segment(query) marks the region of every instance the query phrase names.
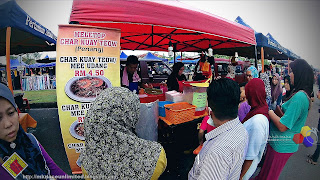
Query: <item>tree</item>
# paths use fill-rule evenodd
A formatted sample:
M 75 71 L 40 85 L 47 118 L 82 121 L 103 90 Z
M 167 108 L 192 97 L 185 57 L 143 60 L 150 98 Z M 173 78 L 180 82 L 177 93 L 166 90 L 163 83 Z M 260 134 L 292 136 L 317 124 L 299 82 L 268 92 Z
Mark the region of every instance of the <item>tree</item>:
M 10 55 L 10 59 L 18 59 L 19 56 L 17 55 Z
M 36 52 L 34 53 L 28 53 L 22 56 L 22 61 L 25 62 L 25 63 L 30 65 L 31 64 L 35 64 L 36 62 L 36 60 L 40 59 L 41 55 L 40 53 Z

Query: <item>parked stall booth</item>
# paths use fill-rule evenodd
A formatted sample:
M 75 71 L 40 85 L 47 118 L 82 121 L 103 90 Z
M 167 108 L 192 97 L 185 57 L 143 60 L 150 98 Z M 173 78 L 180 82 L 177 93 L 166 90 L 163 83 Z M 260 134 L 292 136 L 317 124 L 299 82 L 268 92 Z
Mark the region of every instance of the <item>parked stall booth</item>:
M 120 42 L 122 50 L 172 51 L 175 60 L 175 52 L 198 52 L 207 51 L 209 47 L 213 49 L 217 49 L 241 47 L 254 47 L 256 43 L 253 30 L 247 27 L 211 14 L 201 11 L 177 1 L 164 2 L 119 0 L 120 1 L 96 1 L 93 3 L 88 0 L 73 1 L 73 5 L 70 20 L 70 24 L 77 24 L 120 29 L 121 33 Z M 167 155 L 169 171 L 177 168 L 176 163 L 184 159 L 182 156 L 184 150 L 192 150 L 198 146 L 198 127 L 204 117 L 208 113 L 203 109 L 206 109 L 206 88 L 210 82 L 194 82 L 187 85 L 183 93 L 169 92 L 165 93 L 165 101 L 159 101 L 157 104 L 159 108 L 160 120 L 156 120 L 158 128 L 157 132 L 158 136 L 157 140 L 164 146 Z M 150 102 L 148 106 L 151 110 L 154 106 L 154 102 Z M 166 87 L 162 87 L 162 94 Z M 163 111 L 167 114 L 163 118 Z M 132 9 L 138 9 L 138 11 L 132 11 Z M 201 104 L 201 108 L 196 106 Z M 88 11 L 90 9 L 95 11 Z
M 22 89 L 25 91 L 42 90 L 55 89 L 56 87 L 55 72 L 56 66 L 56 62 L 51 62 L 53 63 L 41 64 L 43 63 L 38 63 L 30 65 L 28 67 L 25 74 L 22 78 Z

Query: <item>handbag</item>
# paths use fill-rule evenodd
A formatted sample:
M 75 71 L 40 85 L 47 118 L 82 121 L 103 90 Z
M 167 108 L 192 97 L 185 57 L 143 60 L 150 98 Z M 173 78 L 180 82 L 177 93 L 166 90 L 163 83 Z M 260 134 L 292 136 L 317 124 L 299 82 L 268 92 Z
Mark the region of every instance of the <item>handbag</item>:
M 275 114 L 281 118 L 284 114 L 280 106 L 278 105 L 277 104 L 275 111 L 274 109 Z

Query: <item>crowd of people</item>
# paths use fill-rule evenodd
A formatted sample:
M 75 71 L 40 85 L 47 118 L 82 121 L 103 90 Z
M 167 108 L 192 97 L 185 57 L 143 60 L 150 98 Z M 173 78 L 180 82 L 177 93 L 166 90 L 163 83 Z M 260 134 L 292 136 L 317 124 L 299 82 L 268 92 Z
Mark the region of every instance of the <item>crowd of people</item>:
M 213 120 L 215 129 L 209 132 L 205 135 L 206 141 L 199 141 L 200 146 L 203 142 L 203 147 L 196 159 L 192 168 L 189 173 L 189 179 L 250 179 L 264 155 L 264 160 L 262 168 L 260 172 L 254 179 L 278 179 L 284 166 L 288 160 L 294 153 L 298 151 L 298 145 L 293 140 L 293 136 L 301 131 L 301 129 L 305 124 L 310 107 L 312 103 L 310 99 L 313 91 L 313 81 L 314 77 L 312 68 L 305 60 L 299 59 L 290 63 L 289 76 L 284 77 L 284 85 L 286 92 L 283 97 L 282 85 L 280 83 L 281 79 L 278 74 L 274 74 L 270 83 L 268 75 L 264 73 L 258 74 L 256 68 L 252 66 L 247 69 L 246 74 L 248 82 L 231 86 L 232 80 L 228 79 L 221 79 L 217 81 L 213 81 L 208 89 L 208 105 L 212 109 L 211 116 Z M 246 131 L 247 135 L 246 142 L 247 146 L 240 146 L 242 144 L 246 135 L 232 137 L 232 131 L 238 128 L 227 126 L 236 122 L 242 124 Z M 222 136 L 231 138 L 227 141 L 239 146 L 231 146 L 226 143 L 224 148 L 216 149 L 212 147 L 212 143 L 219 142 Z M 313 156 L 309 154 L 308 162 L 315 165 L 320 151 L 318 147 Z M 233 101 L 238 105 L 233 107 L 229 99 L 235 95 L 233 91 L 237 91 L 240 89 L 239 101 Z M 218 116 L 222 114 L 232 114 L 231 109 L 237 107 L 237 113 L 227 118 Z M 284 115 L 279 117 L 275 112 L 278 106 Z M 211 99 L 211 95 L 216 91 L 223 91 Z M 228 112 L 216 107 L 218 106 L 230 110 Z M 203 130 L 199 129 L 199 136 L 203 134 Z M 209 161 L 217 161 L 219 158 L 219 164 Z M 230 149 L 235 153 L 229 153 Z M 225 99 L 222 103 L 220 98 Z M 227 127 L 228 131 L 222 130 Z M 237 142 L 232 138 L 237 138 Z M 242 166 L 238 166 L 239 162 Z
M 286 94 L 282 96 L 281 78 L 278 74 L 274 74 L 271 82 L 265 73 L 258 74 L 257 69 L 253 66 L 247 69 L 246 74 L 248 82 L 239 84 L 231 78 L 223 78 L 212 80 L 207 90 L 207 98 L 210 111 L 208 116 L 201 125 L 199 133 L 199 144 L 203 146 L 196 158 L 188 175 L 188 179 L 250 179 L 255 172 L 263 156 L 264 160 L 260 173 L 254 179 L 278 179 L 283 168 L 288 160 L 298 149 L 298 145 L 293 140 L 294 134 L 298 133 L 305 124 L 311 104 L 311 95 L 313 91 L 313 71 L 309 64 L 303 59 L 298 59 L 290 63 L 289 76 L 284 77 L 284 86 L 286 90 Z M 126 68 L 122 74 L 121 87 L 106 88 L 95 100 L 92 107 L 86 114 L 85 129 L 85 147 L 80 156 L 81 165 L 83 173 L 92 177 L 104 176 L 110 179 L 158 179 L 166 168 L 167 162 L 165 150 L 160 143 L 146 140 L 137 136 L 134 129 L 139 118 L 140 108 L 139 97 L 133 92 L 139 85 L 139 77 L 136 73 L 136 57 L 129 57 Z M 1 164 L 15 152 L 29 165 L 20 175 L 66 175 L 53 161 L 33 135 L 24 132 L 19 124 L 17 108 L 11 92 L 8 87 L 0 83 L 0 152 Z M 168 79 L 169 89 L 181 91 L 181 83 L 185 78 L 182 72 L 184 67 L 182 63 L 176 63 L 173 68 L 173 72 Z M 308 162 L 312 164 L 316 164 L 319 154 L 319 146 L 313 155 L 309 155 Z M 6 177 L 12 177 L 0 166 L 0 174 Z M 277 106 L 283 113 L 283 117 L 276 114 Z

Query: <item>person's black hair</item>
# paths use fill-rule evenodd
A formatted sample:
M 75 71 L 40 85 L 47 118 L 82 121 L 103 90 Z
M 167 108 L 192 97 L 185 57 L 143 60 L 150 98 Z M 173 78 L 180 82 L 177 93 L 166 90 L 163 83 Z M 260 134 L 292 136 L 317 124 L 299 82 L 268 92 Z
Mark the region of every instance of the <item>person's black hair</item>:
M 240 89 L 241 87 L 245 87 L 245 85 L 249 82 L 242 82 L 244 83 L 240 83 L 239 85 Z
M 290 78 L 289 74 L 288 76 L 287 74 L 284 78 L 284 82 L 285 84 L 285 80 L 288 80 L 288 82 L 290 86 L 290 88 L 293 88 L 292 85 Z
M 206 54 L 201 54 L 200 57 L 200 62 L 205 62 L 206 60 Z
M 77 21 L 70 21 L 69 24 L 81 24 Z
M 131 55 L 127 57 L 126 65 L 135 64 L 139 64 L 138 57 L 134 55 Z
M 179 71 L 183 66 L 184 68 L 184 64 L 182 62 L 178 62 L 173 65 L 173 69 L 172 73 L 173 75 L 177 75 Z
M 208 57 L 208 61 L 210 64 L 211 65 L 215 64 L 215 60 L 213 56 L 212 57 Z
M 212 81 L 207 90 L 208 102 L 208 104 L 216 118 L 221 121 L 227 120 L 234 119 L 237 117 L 238 113 L 238 106 L 240 102 L 240 89 L 238 84 L 234 81 L 230 79 L 226 78 L 220 78 L 222 79 Z
M 302 59 L 297 59 L 290 63 L 290 68 L 291 68 L 294 75 L 293 89 L 292 94 L 293 94 L 299 91 L 300 90 L 304 90 L 308 95 L 310 97 L 313 90 L 314 76 L 312 67 L 308 64 L 306 60 Z

